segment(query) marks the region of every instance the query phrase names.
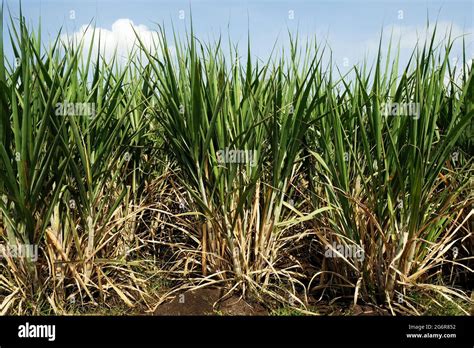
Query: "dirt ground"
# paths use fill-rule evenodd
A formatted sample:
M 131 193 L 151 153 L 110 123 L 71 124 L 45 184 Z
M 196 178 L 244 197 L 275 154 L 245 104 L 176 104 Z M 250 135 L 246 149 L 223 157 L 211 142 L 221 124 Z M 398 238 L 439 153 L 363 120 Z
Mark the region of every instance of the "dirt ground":
M 258 303 L 250 303 L 237 296 L 232 296 L 223 298 L 224 294 L 223 290 L 215 288 L 202 288 L 200 289 L 187 291 L 179 294 L 173 299 L 160 305 L 155 311 L 154 315 L 164 316 L 168 315 L 175 316 L 225 315 L 252 316 L 263 316 L 271 314 L 270 312 Z M 350 308 L 343 309 L 332 306 L 319 304 L 317 312 L 321 315 L 342 315 L 365 316 L 378 316 L 391 315 L 388 311 L 378 307 L 369 305 L 357 305 Z
M 232 296 L 225 298 L 223 291 L 215 288 L 204 288 L 190 291 L 179 294 L 171 301 L 163 304 L 158 307 L 154 314 L 157 315 L 229 315 L 269 315 L 268 311 L 260 305 L 256 303 L 249 303 L 236 296 Z

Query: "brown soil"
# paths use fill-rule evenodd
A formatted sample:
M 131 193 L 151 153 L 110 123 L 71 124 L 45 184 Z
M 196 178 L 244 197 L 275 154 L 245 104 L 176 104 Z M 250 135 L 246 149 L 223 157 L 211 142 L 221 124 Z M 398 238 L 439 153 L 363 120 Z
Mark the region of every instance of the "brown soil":
M 254 303 L 249 303 L 241 299 L 237 296 L 232 296 L 222 300 L 222 298 L 225 293 L 221 290 L 213 288 L 202 288 L 200 289 L 187 291 L 177 295 L 172 301 L 159 305 L 154 315 L 175 315 L 179 316 L 208 315 L 267 315 L 268 313 L 261 305 Z
M 391 314 L 385 309 L 382 309 L 374 306 L 368 305 L 357 305 L 352 308 L 352 315 L 357 316 L 387 316 Z

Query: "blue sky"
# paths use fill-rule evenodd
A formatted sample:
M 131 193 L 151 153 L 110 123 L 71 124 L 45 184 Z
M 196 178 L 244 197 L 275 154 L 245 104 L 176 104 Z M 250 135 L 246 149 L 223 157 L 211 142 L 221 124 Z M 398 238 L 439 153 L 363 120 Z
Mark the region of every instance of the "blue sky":
M 277 38 L 279 47 L 288 45 L 287 31 L 298 32 L 302 38 L 317 36 L 322 43 L 327 41 L 333 51 L 333 57 L 339 65 L 357 63 L 366 56 L 373 57 L 382 27 L 387 36 L 392 29 L 402 42 L 402 56 L 407 55 L 424 29 L 427 17 L 433 22 L 437 20 L 444 31 L 452 25 L 455 36 L 467 33 L 467 55 L 472 58 L 474 54 L 473 32 L 474 24 L 474 0 L 422 1 L 420 0 L 395 1 L 383 0 L 337 0 L 331 1 L 311 0 L 228 0 L 68 0 L 22 0 L 23 13 L 30 24 L 36 26 L 41 15 L 42 28 L 47 41 L 48 34 L 54 37 L 61 26 L 69 35 L 80 31 L 81 27 L 94 19 L 96 26 L 104 30 L 114 42 L 122 40 L 127 36 L 123 27 L 140 26 L 145 34 L 154 28 L 156 23 L 164 24 L 170 31 L 172 21 L 177 31 L 182 33 L 189 24 L 189 11 L 191 6 L 194 28 L 197 36 L 202 39 L 213 39 L 221 33 L 226 39 L 228 34 L 234 44 L 239 42 L 242 47 L 246 46 L 247 31 L 250 31 L 253 54 L 264 59 L 268 56 Z M 4 0 L 14 15 L 18 14 L 18 0 Z M 459 44 L 452 54 L 460 56 Z M 115 22 L 120 19 L 127 19 L 127 21 Z

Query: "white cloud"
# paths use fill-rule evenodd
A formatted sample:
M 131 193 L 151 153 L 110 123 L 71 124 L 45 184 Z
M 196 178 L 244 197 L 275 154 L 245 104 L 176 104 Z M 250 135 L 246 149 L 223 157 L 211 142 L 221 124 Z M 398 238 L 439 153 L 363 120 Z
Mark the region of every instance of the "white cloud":
M 436 24 L 431 22 L 429 27 L 423 26 L 388 26 L 384 28 L 384 32 L 383 39 L 385 48 L 387 48 L 391 35 L 395 50 L 398 43 L 400 44 L 400 57 L 402 62 L 406 62 L 417 45 L 421 49 L 425 43 L 429 44 L 436 27 L 436 34 L 434 43 L 434 47 L 438 47 L 439 49 L 443 50 L 449 38 L 454 41 L 449 57 L 452 68 L 456 67 L 456 75 L 454 79 L 456 83 L 460 83 L 462 74 L 466 66 L 470 66 L 471 59 L 474 48 L 474 28 L 468 28 L 464 29 L 453 23 L 442 21 Z M 462 60 L 462 44 L 463 36 L 466 44 L 467 65 L 463 67 Z M 378 42 L 375 44 L 373 39 L 371 43 L 371 48 L 375 53 L 378 47 Z M 447 70 L 444 79 L 445 86 L 449 84 L 449 74 Z M 388 52 L 384 48 L 383 52 Z
M 474 51 L 474 27 L 464 29 L 453 23 L 445 21 L 441 21 L 437 23 L 431 23 L 427 29 L 425 24 L 421 26 L 399 25 L 392 25 L 384 27 L 383 31 L 382 44 L 383 48 L 382 52 L 387 52 L 387 48 L 390 42 L 390 38 L 392 38 L 392 48 L 394 51 L 399 43 L 400 49 L 402 55 L 409 55 L 417 45 L 421 48 L 425 43 L 431 39 L 436 25 L 435 45 L 446 43 L 450 34 L 451 40 L 456 40 L 451 51 L 452 55 L 457 56 L 462 52 L 462 37 L 464 36 L 468 55 Z M 378 35 L 366 41 L 363 45 L 369 54 L 374 55 L 377 53 L 380 36 Z M 441 48 L 445 47 L 441 45 Z
M 426 31 L 426 27 L 404 26 L 394 26 L 394 36 L 396 40 L 400 39 L 401 44 L 401 48 L 413 49 L 418 42 L 423 43 L 427 40 L 431 39 L 435 29 L 435 25 L 431 24 Z M 449 34 L 451 34 L 451 38 L 454 39 L 459 38 L 468 33 L 472 32 L 472 28 L 466 31 L 454 23 L 445 22 L 438 22 L 436 26 L 437 36 L 438 40 L 448 38 Z M 388 32 L 389 27 L 385 28 Z M 469 37 L 467 37 L 468 41 Z
M 93 55 L 97 55 L 97 50 L 100 49 L 100 53 L 109 61 L 116 51 L 118 57 L 122 62 L 126 61 L 129 55 L 139 44 L 137 37 L 138 36 L 145 46 L 153 51 L 158 42 L 158 33 L 149 29 L 146 25 L 134 24 L 132 20 L 128 19 L 118 19 L 112 25 L 111 30 L 98 27 L 94 28 L 86 25 L 81 26 L 79 30 L 71 35 L 63 35 L 61 39 L 65 42 L 71 42 L 78 43 L 82 41 L 84 49 L 83 54 L 87 54 L 90 46 L 93 40 Z
M 390 42 L 392 43 L 392 48 L 390 62 L 393 60 L 399 43 L 400 49 L 399 69 L 403 69 L 406 65 L 413 51 L 418 46 L 421 50 L 426 40 L 430 40 L 434 31 L 435 25 L 433 21 L 428 28 L 423 24 L 418 26 L 414 25 L 388 25 L 383 28 L 382 45 L 382 59 L 386 59 Z M 365 39 L 350 41 L 344 38 L 338 37 L 329 41 L 334 53 L 334 56 L 339 67 L 343 72 L 347 71 L 355 64 L 361 63 L 365 60 L 371 67 L 375 63 L 380 39 L 380 32 L 377 32 Z M 463 28 L 456 24 L 446 21 L 439 21 L 436 25 L 435 47 L 442 50 L 444 49 L 450 32 L 451 34 L 451 40 L 455 40 L 450 53 L 450 59 L 453 67 L 456 64 L 458 73 L 462 71 L 462 37 L 464 36 L 466 47 L 466 59 L 469 61 L 474 55 L 474 27 L 467 28 Z M 344 69 L 343 62 L 345 56 L 349 61 L 349 66 Z

